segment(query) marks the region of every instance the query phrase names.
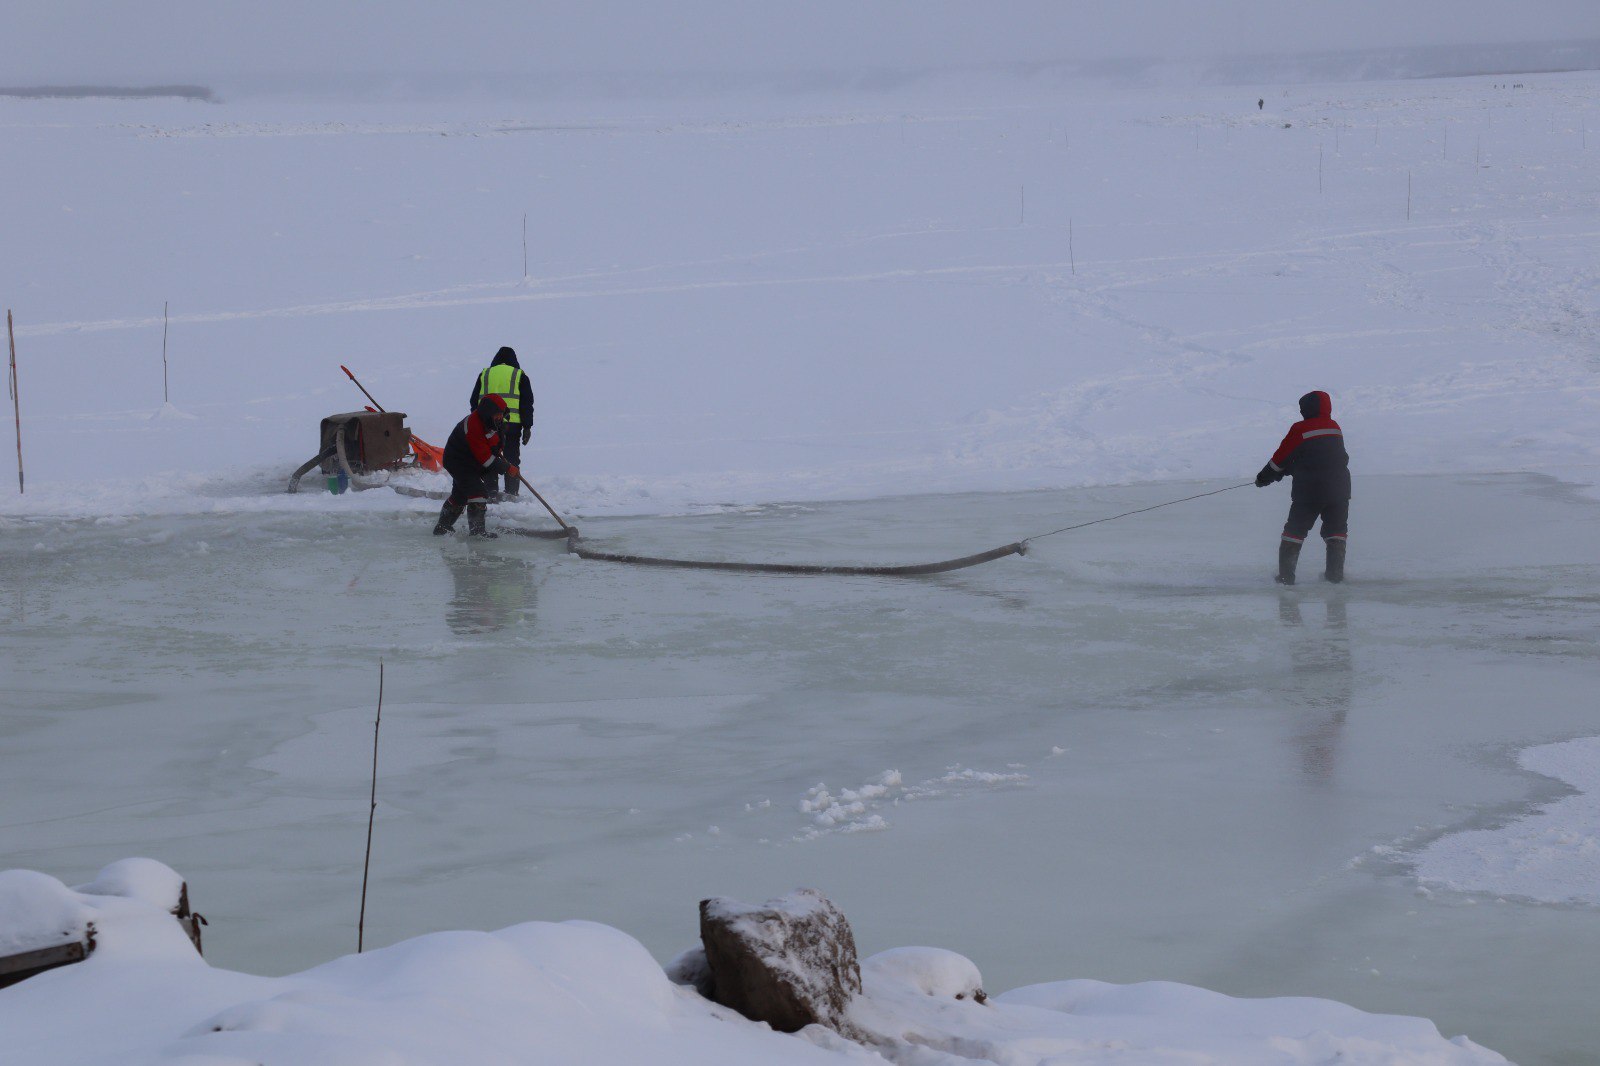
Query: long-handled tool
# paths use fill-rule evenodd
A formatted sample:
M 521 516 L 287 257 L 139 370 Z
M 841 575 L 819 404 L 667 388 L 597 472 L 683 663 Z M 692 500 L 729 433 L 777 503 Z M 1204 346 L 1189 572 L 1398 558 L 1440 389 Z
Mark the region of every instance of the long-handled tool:
M 533 494 L 557 522 L 570 539 L 576 536 L 577 529 L 565 522 L 537 490 L 523 477 L 519 471 L 517 475 L 519 482 Z
M 340 368 L 376 408 L 380 412 L 386 411 L 365 388 L 348 368 L 341 364 Z
M 442 469 L 443 450 L 420 439 L 413 432 L 410 443 L 413 453 L 424 468 L 436 472 Z M 367 398 L 373 406 L 368 410 L 375 409 L 379 412 L 387 413 L 346 366 L 341 365 L 340 368 Z

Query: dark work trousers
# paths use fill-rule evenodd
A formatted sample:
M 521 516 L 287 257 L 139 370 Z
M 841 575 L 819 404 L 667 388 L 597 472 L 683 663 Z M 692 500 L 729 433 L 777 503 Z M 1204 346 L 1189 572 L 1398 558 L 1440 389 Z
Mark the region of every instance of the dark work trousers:
M 463 507 L 472 502 L 486 502 L 489 495 L 498 483 L 498 476 L 490 473 L 482 467 L 456 466 L 447 464 L 446 469 L 452 479 L 451 502 Z
M 1298 501 L 1292 503 L 1283 532 L 1283 539 L 1298 543 L 1303 541 L 1319 518 L 1321 522 L 1321 536 L 1326 540 L 1347 538 L 1348 528 L 1349 500 L 1332 503 L 1313 503 Z
M 504 424 L 501 430 L 501 442 L 503 458 L 513 466 L 520 466 L 521 425 Z M 505 493 L 511 495 L 518 495 L 520 484 L 517 477 L 508 472 L 505 476 Z M 499 481 L 496 476 L 493 481 Z

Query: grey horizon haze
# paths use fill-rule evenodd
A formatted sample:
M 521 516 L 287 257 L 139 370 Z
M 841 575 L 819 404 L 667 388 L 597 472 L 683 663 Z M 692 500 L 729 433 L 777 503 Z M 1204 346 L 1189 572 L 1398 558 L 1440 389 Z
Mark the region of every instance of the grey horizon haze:
M 141 4 L 88 0 L 10 0 L 0 45 L 1 83 L 150 83 L 363 75 L 512 75 L 526 73 L 775 73 L 814 70 L 914 70 L 1021 63 L 1081 62 L 1114 59 L 1189 59 L 1376 48 L 1600 40 L 1600 1 L 1540 0 L 1512 5 L 1499 0 L 1414 0 L 1407 2 L 1280 0 L 1122 0 L 1001 0 L 989 3 L 817 0 L 807 3 L 716 0 L 526 3 L 474 0 L 449 5 L 413 0 L 378 2 L 283 0 L 274 4 L 164 0 Z

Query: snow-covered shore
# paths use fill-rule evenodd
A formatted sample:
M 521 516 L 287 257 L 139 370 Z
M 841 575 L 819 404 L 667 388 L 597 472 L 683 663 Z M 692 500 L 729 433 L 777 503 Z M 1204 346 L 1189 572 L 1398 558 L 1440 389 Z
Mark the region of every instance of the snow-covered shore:
M 7 1062 L 23 1066 L 94 1066 L 98 1064 L 294 1062 L 299 1066 L 356 1066 L 367 1063 L 647 1063 L 698 1066 L 892 1062 L 915 1066 L 989 1061 L 1009 1066 L 1180 1062 L 1221 1066 L 1292 1066 L 1314 1060 L 1389 1066 L 1487 1066 L 1507 1060 L 1460 1037 L 1446 1041 L 1427 1020 L 1364 1013 L 1329 1001 L 1304 998 L 1245 1000 L 1167 982 L 1122 986 L 1080 979 L 1020 988 L 980 1003 L 954 995 L 980 978 L 970 961 L 933 948 L 890 951 L 863 961 L 864 988 L 851 1013 L 880 1037 L 867 1047 L 814 1024 L 794 1036 L 778 1033 L 674 984 L 640 943 L 617 929 L 590 922 L 531 922 L 492 932 L 441 932 L 333 961 L 291 977 L 261 978 L 208 967 L 159 901 L 106 876 L 76 891 L 29 870 L 0 872 L 0 928 L 94 922 L 99 946 L 86 961 L 41 974 L 0 993 L 0 1022 Z M 126 860 L 146 876 L 166 868 L 146 860 Z

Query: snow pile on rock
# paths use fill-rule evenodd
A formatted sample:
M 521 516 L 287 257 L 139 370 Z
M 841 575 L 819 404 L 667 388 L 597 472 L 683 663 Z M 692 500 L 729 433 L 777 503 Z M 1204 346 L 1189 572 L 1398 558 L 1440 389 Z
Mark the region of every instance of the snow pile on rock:
M 129 858 L 108 865 L 99 872 L 93 882 L 78 887 L 73 891 L 86 895 L 105 897 L 118 897 L 145 903 L 171 911 L 175 910 L 181 897 L 186 893 L 184 879 L 169 867 L 157 861 L 145 858 Z
M 980 1004 L 987 1001 L 978 967 L 963 956 L 948 950 L 929 947 L 903 947 L 882 952 L 869 958 L 863 965 L 863 981 L 869 987 L 912 988 L 927 996 L 959 1000 L 968 999 Z
M 69 942 L 86 940 L 90 923 L 91 910 L 78 895 L 55 879 L 36 871 L 15 869 L 0 872 L 0 956 L 38 950 Z

